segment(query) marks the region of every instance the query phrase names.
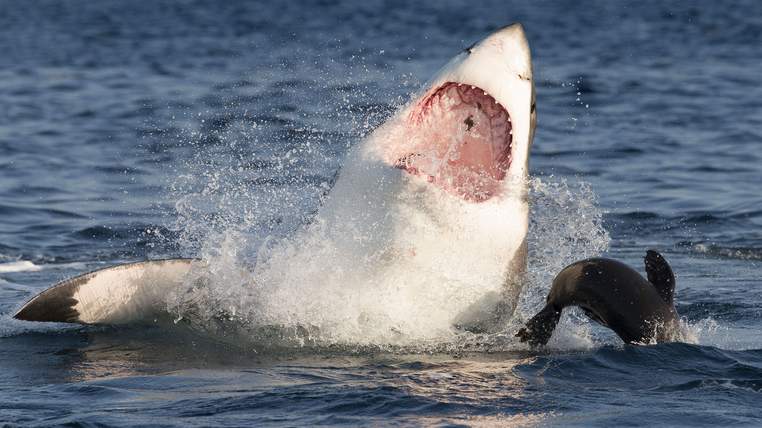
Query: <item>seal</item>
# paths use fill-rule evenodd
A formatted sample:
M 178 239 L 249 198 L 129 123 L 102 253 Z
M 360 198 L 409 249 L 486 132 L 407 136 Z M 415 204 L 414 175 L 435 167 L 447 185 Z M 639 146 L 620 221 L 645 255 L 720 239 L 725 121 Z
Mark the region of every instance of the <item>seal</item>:
M 550 338 L 560 318 L 563 307 L 578 306 L 593 320 L 612 330 L 627 344 L 647 344 L 673 341 L 681 339 L 680 323 L 673 301 L 675 277 L 670 266 L 661 254 L 653 250 L 648 250 L 644 259 L 647 280 L 634 269 L 619 261 L 606 258 L 592 258 L 579 261 L 564 268 L 554 279 L 545 307 L 525 324 L 516 336 L 533 346 L 545 345 Z

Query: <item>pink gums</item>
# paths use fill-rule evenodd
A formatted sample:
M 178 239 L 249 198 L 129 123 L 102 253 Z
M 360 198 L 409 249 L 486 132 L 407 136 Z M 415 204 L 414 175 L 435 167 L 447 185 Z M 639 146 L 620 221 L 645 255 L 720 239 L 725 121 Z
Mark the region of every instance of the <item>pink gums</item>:
M 456 194 L 470 201 L 483 202 L 497 194 L 511 162 L 512 125 L 508 111 L 489 94 L 475 86 L 448 82 L 427 94 L 411 113 L 409 120 L 410 126 L 410 150 L 396 161 L 395 166 L 412 174 L 422 176 L 449 192 Z

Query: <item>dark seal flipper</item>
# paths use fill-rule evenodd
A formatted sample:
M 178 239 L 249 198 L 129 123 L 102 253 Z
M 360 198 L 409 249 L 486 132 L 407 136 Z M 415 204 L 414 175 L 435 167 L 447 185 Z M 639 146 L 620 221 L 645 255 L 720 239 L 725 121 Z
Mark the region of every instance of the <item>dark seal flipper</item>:
M 527 342 L 532 346 L 538 346 L 547 344 L 556 326 L 560 319 L 561 311 L 554 308 L 552 305 L 548 304 L 537 314 L 527 322 L 525 327 L 518 331 L 516 335 L 522 342 Z
M 664 300 L 669 305 L 673 304 L 673 299 L 675 287 L 675 276 L 670 266 L 661 254 L 653 250 L 648 250 L 644 260 L 648 280 L 657 290 L 659 294 Z

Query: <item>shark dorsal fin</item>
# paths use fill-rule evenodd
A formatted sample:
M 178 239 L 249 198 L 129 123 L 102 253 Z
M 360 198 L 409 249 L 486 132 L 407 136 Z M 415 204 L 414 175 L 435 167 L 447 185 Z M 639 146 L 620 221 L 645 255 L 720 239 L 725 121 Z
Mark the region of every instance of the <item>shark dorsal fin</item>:
M 648 250 L 644 259 L 648 281 L 656 288 L 659 294 L 667 304 L 673 304 L 673 298 L 675 286 L 675 276 L 670 266 L 661 254 L 654 250 Z

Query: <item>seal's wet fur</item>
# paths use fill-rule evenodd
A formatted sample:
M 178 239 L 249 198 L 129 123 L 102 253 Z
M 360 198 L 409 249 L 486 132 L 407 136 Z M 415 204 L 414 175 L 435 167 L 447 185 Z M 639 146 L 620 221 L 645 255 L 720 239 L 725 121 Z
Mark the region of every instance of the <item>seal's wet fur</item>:
M 671 268 L 662 255 L 653 250 L 648 250 L 644 260 L 648 280 L 627 265 L 616 260 L 604 258 L 591 258 L 576 262 L 563 269 L 554 279 L 545 307 L 525 324 L 527 325 L 515 335 L 532 346 L 546 345 L 560 318 L 562 309 L 568 306 L 578 306 L 593 320 L 611 329 L 626 343 L 644 344 L 677 340 L 680 336 L 680 324 L 673 300 L 675 278 Z

